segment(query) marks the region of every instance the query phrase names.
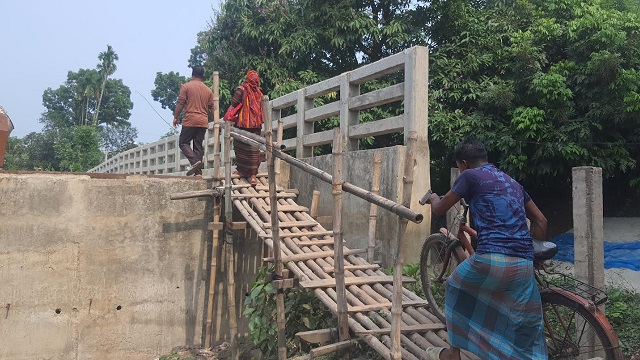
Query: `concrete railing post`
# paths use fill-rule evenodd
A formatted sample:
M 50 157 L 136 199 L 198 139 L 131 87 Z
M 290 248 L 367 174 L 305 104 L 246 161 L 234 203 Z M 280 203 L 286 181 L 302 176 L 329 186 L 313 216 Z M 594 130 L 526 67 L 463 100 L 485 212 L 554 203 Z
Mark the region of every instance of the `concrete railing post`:
M 604 289 L 604 251 L 603 226 L 602 168 L 588 167 L 577 167 L 572 169 L 572 179 L 574 243 L 574 275 L 579 280 L 600 289 Z M 582 334 L 581 341 L 592 347 L 596 346 L 596 338 L 594 333 Z M 593 351 L 586 355 L 590 357 L 604 356 L 603 351 Z M 582 325 L 578 320 L 577 327 L 581 329 Z M 604 313 L 604 304 L 600 308 Z
M 574 271 L 577 279 L 600 289 L 604 288 L 603 204 L 602 187 L 602 169 L 594 167 L 577 167 L 572 169 L 573 186 L 573 210 L 574 244 Z
M 406 239 L 416 239 L 407 243 L 406 250 L 406 261 L 416 261 L 423 241 L 429 236 L 431 223 L 430 206 L 422 206 L 417 202 L 430 187 L 430 157 L 428 135 L 428 48 L 424 47 L 415 47 L 405 51 L 404 95 L 404 141 L 406 146 L 410 134 L 416 136 L 415 144 L 409 157 L 413 158 L 415 162 L 412 195 L 410 208 L 416 211 L 422 211 L 425 219 L 421 224 L 409 223 L 405 235 Z
M 305 135 L 313 134 L 313 123 L 308 123 L 305 121 L 306 117 L 306 110 L 313 107 L 313 99 L 310 100 L 306 98 L 306 89 L 298 90 L 297 111 L 297 127 L 296 150 L 296 157 L 299 158 L 311 157 L 313 153 L 312 147 L 306 146 L 305 147 L 304 140 Z
M 350 126 L 359 124 L 359 111 L 351 111 L 349 107 L 349 102 L 350 98 L 360 95 L 360 86 L 357 84 L 351 84 L 350 79 L 350 73 L 345 73 L 341 75 L 340 90 L 340 126 L 342 134 L 346 137 L 345 152 L 354 151 L 358 150 L 358 139 L 352 139 L 349 134 Z

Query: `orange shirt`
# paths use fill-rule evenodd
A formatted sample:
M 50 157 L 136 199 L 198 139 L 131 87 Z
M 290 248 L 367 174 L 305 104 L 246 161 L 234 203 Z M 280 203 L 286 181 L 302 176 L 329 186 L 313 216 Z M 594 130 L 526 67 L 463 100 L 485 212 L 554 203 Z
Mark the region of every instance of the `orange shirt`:
M 208 127 L 208 111 L 214 112 L 213 92 L 200 79 L 194 78 L 182 86 L 179 94 L 177 106 L 184 105 L 184 117 L 182 123 L 183 126 L 192 127 Z

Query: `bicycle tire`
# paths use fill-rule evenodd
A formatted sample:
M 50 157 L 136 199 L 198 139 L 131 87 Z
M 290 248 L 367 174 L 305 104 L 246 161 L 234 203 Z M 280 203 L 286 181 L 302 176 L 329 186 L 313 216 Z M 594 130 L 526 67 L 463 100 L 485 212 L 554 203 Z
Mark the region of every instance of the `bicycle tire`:
M 550 360 L 563 359 L 585 359 L 595 357 L 593 351 L 604 352 L 605 360 L 620 360 L 624 359 L 617 337 L 610 324 L 604 316 L 598 317 L 577 300 L 573 294 L 560 289 L 542 289 L 541 296 L 544 315 L 545 329 L 544 329 L 548 355 Z M 584 333 L 591 329 L 594 336 L 594 345 L 590 345 L 580 341 L 589 336 Z
M 437 233 L 429 236 L 422 246 L 420 258 L 420 269 L 421 281 L 425 296 L 429 304 L 431 311 L 441 322 L 446 323 L 444 312 L 444 306 L 446 287 L 446 279 L 461 261 L 456 251 L 452 251 L 448 266 L 443 278 L 441 281 L 436 281 L 442 270 L 446 249 L 452 241 L 443 234 Z

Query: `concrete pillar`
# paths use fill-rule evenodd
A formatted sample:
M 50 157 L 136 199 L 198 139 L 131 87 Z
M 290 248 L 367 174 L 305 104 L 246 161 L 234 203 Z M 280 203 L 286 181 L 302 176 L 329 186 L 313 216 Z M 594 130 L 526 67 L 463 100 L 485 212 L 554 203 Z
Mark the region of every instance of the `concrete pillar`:
M 304 146 L 304 136 L 308 135 L 313 133 L 314 129 L 313 123 L 307 122 L 305 121 L 306 117 L 306 110 L 313 109 L 313 99 L 306 99 L 306 89 L 298 90 L 297 107 L 297 127 L 296 150 L 296 158 L 302 158 L 311 157 L 313 154 L 313 148 L 309 146 Z
M 340 90 L 340 128 L 346 139 L 345 148 L 345 152 L 354 151 L 358 150 L 358 139 L 354 139 L 350 138 L 349 133 L 350 127 L 359 123 L 359 110 L 354 111 L 349 109 L 349 99 L 354 97 L 360 95 L 360 86 L 357 84 L 352 84 L 350 81 L 350 73 L 345 73 L 341 75 Z
M 602 183 L 602 169 L 594 167 L 577 167 L 572 169 L 573 185 L 573 216 L 574 238 L 574 274 L 577 279 L 600 289 L 604 288 L 603 208 Z
M 404 124 L 405 146 L 408 134 L 417 134 L 417 140 L 413 149 L 414 166 L 413 187 L 410 208 L 416 211 L 421 211 L 424 216 L 423 222 L 419 224 L 409 223 L 405 235 L 405 239 L 415 239 L 406 245 L 405 261 L 410 262 L 418 261 L 423 239 L 429 236 L 431 228 L 431 217 L 430 206 L 421 206 L 418 202 L 430 187 L 430 158 L 428 138 L 428 48 L 418 46 L 405 50 L 405 51 L 404 96 Z M 399 197 L 402 191 L 398 191 Z
M 13 126 L 8 116 L 0 109 L 0 170 L 4 164 L 5 153 L 6 147 L 8 140 L 10 134 L 13 129 Z

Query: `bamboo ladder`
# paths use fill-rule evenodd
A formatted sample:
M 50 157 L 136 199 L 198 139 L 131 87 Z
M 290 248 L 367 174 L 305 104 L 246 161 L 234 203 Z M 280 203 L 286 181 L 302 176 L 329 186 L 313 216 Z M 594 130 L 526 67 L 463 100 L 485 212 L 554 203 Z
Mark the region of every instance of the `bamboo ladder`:
M 359 340 L 364 341 L 386 359 L 418 359 L 423 357 L 424 349 L 429 346 L 446 346 L 444 328 L 428 310 L 425 301 L 401 286 L 410 279 L 402 278 L 402 242 L 399 238 L 404 232 L 408 220 L 419 222 L 421 217 L 406 206 L 392 202 L 374 193 L 376 186 L 369 192 L 344 181 L 341 175 L 342 144 L 346 141 L 338 129 L 334 134 L 334 172 L 333 176 L 287 155 L 275 147 L 271 140 L 272 130 L 268 126 L 265 132 L 267 139 L 232 128 L 227 123 L 224 128 L 225 152 L 225 172 L 224 191 L 226 220 L 223 227 L 214 221 L 212 229 L 224 228 L 227 265 L 227 294 L 233 359 L 238 359 L 234 271 L 232 204 L 238 209 L 248 224 L 274 252 L 273 257 L 263 259 L 276 263 L 275 287 L 277 291 L 278 359 L 286 359 L 284 332 L 284 303 L 283 290 L 297 285 L 295 279 L 284 278 L 284 263 L 302 287 L 312 290 L 317 297 L 338 316 L 338 341 L 313 350 L 312 357 L 347 348 L 354 342 L 349 339 L 351 333 Z M 394 276 L 390 277 L 358 255 L 371 251 L 345 248 L 342 239 L 342 191 L 346 191 L 399 215 L 397 247 L 394 256 Z M 278 168 L 275 158 L 285 161 L 331 184 L 333 188 L 335 218 L 333 231 L 324 230 L 308 213 L 307 209 L 296 204 L 290 192 L 276 188 L 275 181 Z M 230 146 L 232 137 L 267 152 L 268 179 L 259 176 L 260 184 L 254 188 L 231 176 Z M 407 205 L 411 195 L 413 161 L 410 150 L 415 137 L 409 134 L 404 179 L 403 203 Z M 210 196 L 219 199 L 224 194 L 217 188 L 208 190 L 172 195 L 172 199 Z M 327 329 L 298 334 L 304 339 L 314 339 L 324 342 L 331 340 L 331 332 Z M 211 289 L 215 281 L 216 256 L 212 256 L 212 274 L 209 296 L 213 295 Z M 215 158 L 219 159 L 219 153 L 214 155 L 214 179 L 219 177 Z M 263 101 L 266 114 L 270 114 L 267 97 Z M 463 359 L 474 359 L 469 354 L 463 353 Z M 207 327 L 212 324 L 208 310 Z M 267 187 L 263 185 L 268 185 L 268 196 L 262 195 Z M 217 132 L 214 123 L 214 137 L 220 137 Z M 213 254 L 218 250 L 214 239 Z M 281 140 L 280 125 L 277 137 Z M 271 124 L 269 115 L 266 123 Z

